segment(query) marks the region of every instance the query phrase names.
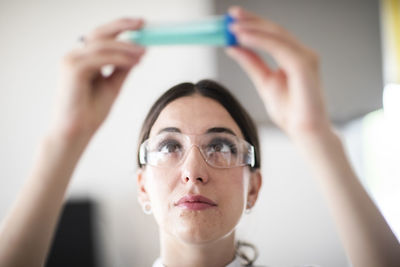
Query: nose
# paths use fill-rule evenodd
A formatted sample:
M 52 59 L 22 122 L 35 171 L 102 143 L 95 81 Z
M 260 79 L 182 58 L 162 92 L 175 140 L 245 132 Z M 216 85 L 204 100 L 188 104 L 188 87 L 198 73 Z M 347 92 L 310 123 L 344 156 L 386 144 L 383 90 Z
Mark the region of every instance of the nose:
M 206 184 L 209 179 L 207 164 L 201 153 L 200 149 L 196 146 L 192 146 L 187 152 L 186 158 L 184 160 L 181 166 L 182 172 L 182 183 L 197 183 Z

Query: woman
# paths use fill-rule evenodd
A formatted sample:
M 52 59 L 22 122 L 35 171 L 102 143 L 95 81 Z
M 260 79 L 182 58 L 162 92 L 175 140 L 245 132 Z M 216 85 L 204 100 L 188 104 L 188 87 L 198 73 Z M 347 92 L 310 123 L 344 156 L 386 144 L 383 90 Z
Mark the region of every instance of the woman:
M 149 125 L 144 125 L 140 157 L 141 168 L 138 172 L 139 199 L 146 211 L 151 208 L 160 227 L 161 239 L 161 259 L 156 263 L 171 266 L 237 266 L 234 245 L 234 230 L 237 222 L 245 209 L 255 204 L 261 184 L 261 176 L 251 146 L 258 147 L 245 134 L 245 130 L 222 103 L 201 93 L 196 88 L 195 93 L 176 98 L 163 107 Z M 333 213 L 343 244 L 354 266 L 400 266 L 399 244 L 383 218 L 356 178 L 346 157 L 341 142 L 333 130 L 325 109 L 319 77 L 318 56 L 298 42 L 290 33 L 278 26 L 238 7 L 233 7 L 228 11 L 238 21 L 231 27 L 242 46 L 227 49 L 228 55 L 238 62 L 249 75 L 262 99 L 269 114 L 278 127 L 282 129 L 299 149 L 312 169 Z M 129 71 L 138 64 L 145 51 L 137 45 L 118 42 L 114 39 L 121 31 L 140 29 L 143 21 L 134 19 L 122 19 L 99 27 L 85 38 L 85 47 L 74 50 L 67 54 L 63 61 L 63 77 L 60 84 L 60 100 L 51 130 L 43 141 L 32 172 L 12 209 L 3 223 L 0 233 L 0 266 L 39 266 L 43 265 L 71 175 L 84 149 L 109 112 Z M 251 49 L 260 49 L 272 55 L 279 66 L 278 70 L 273 70 Z M 101 66 L 113 64 L 116 68 L 111 76 L 106 77 L 101 74 Z M 214 139 L 236 141 L 236 146 L 244 146 L 235 150 L 225 141 L 215 145 Z M 212 157 L 217 152 L 229 152 L 227 157 Z
M 261 184 L 259 145 L 256 128 L 250 117 L 230 93 L 214 81 L 204 80 L 196 84 L 182 83 L 172 88 L 162 95 L 150 110 L 141 132 L 138 160 L 139 167 L 138 176 L 139 200 L 146 214 L 152 210 L 160 229 L 161 252 L 162 262 L 167 266 L 192 266 L 195 258 L 205 266 L 224 266 L 231 262 L 235 253 L 235 241 L 234 230 L 245 210 L 251 208 L 255 203 Z

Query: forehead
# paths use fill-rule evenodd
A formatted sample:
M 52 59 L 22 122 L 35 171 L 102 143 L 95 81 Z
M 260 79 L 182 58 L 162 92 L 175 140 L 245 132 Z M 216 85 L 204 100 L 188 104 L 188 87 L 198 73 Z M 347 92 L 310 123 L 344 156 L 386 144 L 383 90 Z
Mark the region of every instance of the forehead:
M 170 127 L 177 127 L 182 133 L 189 134 L 201 134 L 206 133 L 209 128 L 222 127 L 230 129 L 239 137 L 244 138 L 239 127 L 225 108 L 218 102 L 210 98 L 197 95 L 192 95 L 179 98 L 168 104 L 161 112 L 153 126 L 150 133 L 150 137 L 155 135 L 162 129 Z

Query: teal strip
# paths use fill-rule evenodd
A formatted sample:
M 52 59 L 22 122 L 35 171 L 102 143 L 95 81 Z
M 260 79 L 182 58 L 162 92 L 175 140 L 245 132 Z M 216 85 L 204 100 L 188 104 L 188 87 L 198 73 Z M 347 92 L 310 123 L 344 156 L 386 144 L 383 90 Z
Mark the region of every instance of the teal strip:
M 128 39 L 133 42 L 144 46 L 157 45 L 167 45 L 192 44 L 209 45 L 224 46 L 227 44 L 226 37 L 226 25 L 225 27 L 224 16 L 198 22 L 191 22 L 183 24 L 167 25 L 162 26 L 145 28 L 139 31 L 133 31 L 129 32 Z

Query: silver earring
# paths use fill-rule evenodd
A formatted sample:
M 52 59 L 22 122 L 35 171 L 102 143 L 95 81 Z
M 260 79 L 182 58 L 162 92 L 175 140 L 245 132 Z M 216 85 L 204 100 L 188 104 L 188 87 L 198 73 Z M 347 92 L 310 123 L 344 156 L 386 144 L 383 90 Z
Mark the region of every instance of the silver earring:
M 246 214 L 250 214 L 251 212 L 252 207 L 252 203 L 249 201 L 248 200 L 245 212 Z
M 148 215 L 150 215 L 152 213 L 152 209 L 151 204 L 149 201 L 145 201 L 142 205 L 143 212 Z

